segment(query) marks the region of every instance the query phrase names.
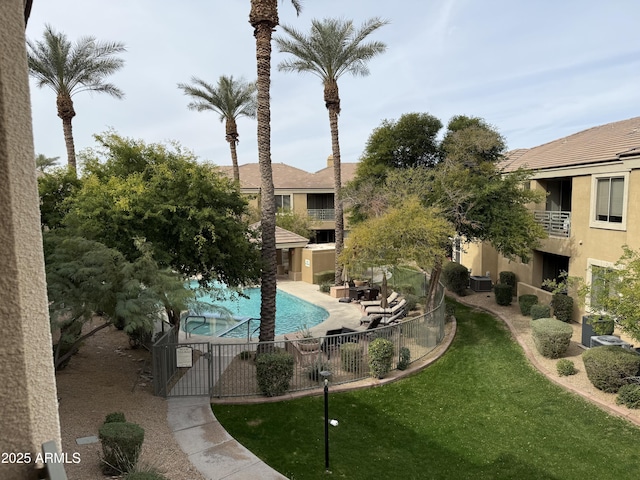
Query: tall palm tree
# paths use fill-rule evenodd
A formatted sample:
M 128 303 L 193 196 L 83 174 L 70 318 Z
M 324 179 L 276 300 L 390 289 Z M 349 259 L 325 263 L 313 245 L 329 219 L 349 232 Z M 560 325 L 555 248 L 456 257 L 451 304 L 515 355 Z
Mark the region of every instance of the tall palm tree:
M 35 158 L 36 167 L 40 172 L 44 173 L 46 169 L 55 165 L 56 165 L 60 157 L 48 157 L 43 154 L 38 154 Z
M 335 268 L 335 285 L 342 282 L 342 266 L 338 260 L 343 248 L 344 221 L 343 216 L 343 203 L 339 197 L 341 186 L 341 164 L 338 123 L 338 116 L 341 110 L 338 85 L 337 81 L 343 74 L 348 73 L 358 76 L 365 76 L 369 74 L 367 61 L 386 50 L 386 45 L 381 42 L 363 42 L 372 33 L 389 22 L 376 17 L 366 21 L 357 31 L 354 27 L 353 22 L 349 20 L 335 19 L 313 20 L 309 36 L 283 24 L 283 30 L 288 34 L 288 38 L 276 38 L 275 42 L 281 52 L 290 53 L 295 58 L 283 61 L 278 66 L 279 70 L 292 72 L 311 73 L 323 81 L 325 105 L 328 111 L 331 135 L 334 174 L 335 242 L 336 257 Z
M 98 42 L 93 36 L 82 37 L 73 45 L 64 34 L 55 32 L 50 25 L 46 25 L 42 41 L 27 40 L 28 49 L 27 54 L 30 73 L 37 81 L 37 87 L 47 86 L 56 92 L 58 115 L 62 120 L 69 167 L 76 170 L 76 159 L 72 128 L 72 119 L 76 115 L 73 105 L 72 96 L 79 92 L 90 91 L 106 93 L 117 98 L 123 98 L 123 92 L 114 85 L 103 81 L 105 77 L 115 72 L 123 66 L 124 61 L 114 55 L 125 51 L 124 44 L 116 42 Z
M 261 255 L 262 259 L 261 290 L 261 316 L 259 342 L 269 342 L 275 338 L 276 289 L 276 277 L 277 267 L 275 233 L 275 222 L 276 210 L 270 152 L 270 92 L 271 46 L 272 33 L 279 22 L 278 15 L 277 0 L 251 0 L 251 6 L 249 21 L 253 28 L 256 41 L 257 80 L 257 129 L 258 155 L 261 178 L 261 230 L 262 244 Z M 290 0 L 297 12 L 300 12 L 301 5 L 298 0 Z
M 243 116 L 250 118 L 256 118 L 256 84 L 252 82 L 247 82 L 243 79 L 235 80 L 230 76 L 222 76 L 218 80 L 217 87 L 193 76 L 191 80 L 192 85 L 181 83 L 177 86 L 195 100 L 188 104 L 188 108 L 199 111 L 211 110 L 219 113 L 221 122 L 225 122 L 226 139 L 230 146 L 234 180 L 239 183 L 239 172 L 236 146 L 239 141 L 236 119 Z

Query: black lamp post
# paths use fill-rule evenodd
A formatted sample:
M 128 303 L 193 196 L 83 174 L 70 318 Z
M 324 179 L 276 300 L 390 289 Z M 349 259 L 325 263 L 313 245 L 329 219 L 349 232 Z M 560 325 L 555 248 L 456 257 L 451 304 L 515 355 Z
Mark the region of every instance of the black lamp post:
M 328 371 L 324 370 L 319 372 L 324 380 L 324 422 L 325 444 L 325 468 L 326 472 L 329 472 L 329 425 L 328 402 L 328 378 L 332 373 Z

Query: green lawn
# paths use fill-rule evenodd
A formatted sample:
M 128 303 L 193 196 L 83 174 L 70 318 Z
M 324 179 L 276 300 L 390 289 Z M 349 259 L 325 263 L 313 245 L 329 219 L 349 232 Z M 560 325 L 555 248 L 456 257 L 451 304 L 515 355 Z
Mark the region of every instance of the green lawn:
M 456 304 L 458 331 L 451 348 L 442 358 L 422 372 L 404 380 L 378 388 L 330 395 L 330 417 L 339 420 L 338 427 L 330 427 L 330 465 L 333 478 L 364 479 L 600 479 L 636 479 L 640 463 L 640 429 L 623 420 L 608 415 L 594 406 L 554 385 L 531 367 L 503 324 L 489 315 Z M 214 405 L 214 413 L 231 435 L 280 472 L 292 479 L 328 478 L 324 471 L 323 397 L 308 397 L 299 400 L 257 405 L 236 406 Z

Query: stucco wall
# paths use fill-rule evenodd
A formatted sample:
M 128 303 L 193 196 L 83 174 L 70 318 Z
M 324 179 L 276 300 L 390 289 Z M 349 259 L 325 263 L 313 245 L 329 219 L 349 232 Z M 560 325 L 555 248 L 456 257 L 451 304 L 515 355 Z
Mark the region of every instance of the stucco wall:
M 4 179 L 0 193 L 0 244 L 2 251 L 0 258 L 0 330 L 3 338 L 0 344 L 0 403 L 2 410 L 0 418 L 0 452 L 28 452 L 35 457 L 43 442 L 55 439 L 60 450 L 60 434 L 55 380 L 51 351 L 51 337 L 49 327 L 35 167 L 24 31 L 23 0 L 3 0 L 0 4 L 0 178 Z M 32 465 L 0 463 L 0 479 L 28 478 Z
M 313 283 L 313 274 L 336 269 L 335 268 L 335 248 L 323 247 L 311 248 L 306 248 L 302 249 L 302 281 L 309 283 Z

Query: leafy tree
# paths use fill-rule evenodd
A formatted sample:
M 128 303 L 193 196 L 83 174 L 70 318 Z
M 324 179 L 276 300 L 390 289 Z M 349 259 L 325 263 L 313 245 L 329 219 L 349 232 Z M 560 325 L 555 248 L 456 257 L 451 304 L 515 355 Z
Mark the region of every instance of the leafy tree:
M 84 339 L 111 325 L 119 325 L 130 335 L 139 332 L 153 332 L 153 321 L 158 318 L 158 311 L 165 304 L 170 303 L 176 308 L 185 309 L 192 295 L 185 287 L 181 277 L 169 269 L 160 269 L 147 250 L 140 244 L 141 256 L 132 262 L 127 261 L 121 253 L 100 243 L 79 237 L 69 236 L 54 231 L 43 233 L 50 317 L 53 332 L 60 330 L 59 340 L 54 349 L 55 369 L 63 368 Z M 99 325 L 83 334 L 83 326 L 94 319 L 98 320 L 95 314 L 99 315 Z
M 372 177 L 377 184 L 383 182 L 390 168 L 403 169 L 414 167 L 434 167 L 440 159 L 440 151 L 437 136 L 442 127 L 442 123 L 438 118 L 426 113 L 409 113 L 403 115 L 397 120 L 384 120 L 381 125 L 374 130 L 367 141 L 365 149 L 357 168 L 356 178 L 361 181 Z
M 73 45 L 64 34 L 55 32 L 51 25 L 46 25 L 42 41 L 27 40 L 28 50 L 27 54 L 30 73 L 37 81 L 37 87 L 49 86 L 56 94 L 58 115 L 62 120 L 69 167 L 76 170 L 76 159 L 72 128 L 72 119 L 76 115 L 72 99 L 73 94 L 85 91 L 90 91 L 106 93 L 117 98 L 123 98 L 123 92 L 113 84 L 104 82 L 104 78 L 119 70 L 125 62 L 114 55 L 125 51 L 124 45 L 117 42 L 98 42 L 93 36 L 82 37 Z
M 77 178 L 75 171 L 67 167 L 62 167 L 38 177 L 38 185 L 40 200 L 41 227 L 48 229 L 55 229 L 63 226 L 63 221 L 69 211 L 70 205 L 69 200 L 80 188 L 82 184 L 82 180 Z
M 236 120 L 243 116 L 250 118 L 256 118 L 256 83 L 249 83 L 242 79 L 234 81 L 233 76 L 222 76 L 218 80 L 217 87 L 193 76 L 191 80 L 192 85 L 181 83 L 177 86 L 194 99 L 188 106 L 191 110 L 201 111 L 212 110 L 220 115 L 220 120 L 225 122 L 226 139 L 230 146 L 234 181 L 239 182 L 239 171 L 236 147 L 239 137 Z
M 270 141 L 270 84 L 271 62 L 271 43 L 272 33 L 279 23 L 277 0 L 251 0 L 249 21 L 254 30 L 253 34 L 256 42 L 257 88 L 257 130 L 258 152 L 261 180 L 261 255 L 262 263 L 261 286 L 261 317 L 259 338 L 260 342 L 270 342 L 275 338 L 276 291 L 277 269 L 276 244 L 275 240 L 276 210 L 271 162 Z M 302 4 L 297 0 L 290 0 L 299 14 Z
M 60 157 L 48 157 L 43 154 L 38 154 L 35 158 L 36 166 L 37 170 L 43 173 L 49 168 L 56 165 Z
M 334 167 L 335 201 L 335 250 L 336 254 L 335 273 L 335 285 L 341 284 L 342 266 L 338 259 L 343 247 L 344 222 L 342 201 L 338 198 L 341 188 L 341 162 L 338 125 L 338 116 L 341 111 L 338 80 L 343 74 L 348 73 L 357 76 L 365 76 L 369 74 L 368 61 L 386 50 L 386 45 L 379 41 L 365 42 L 366 38 L 375 31 L 389 22 L 377 18 L 372 18 L 365 22 L 360 29 L 356 30 L 352 21 L 337 19 L 312 20 L 311 32 L 307 35 L 288 26 L 282 26 L 289 38 L 275 38 L 279 51 L 291 54 L 295 58 L 282 61 L 278 68 L 285 71 L 313 74 L 320 78 L 324 87 L 324 101 L 328 111 L 332 143 L 332 152 Z
M 197 162 L 194 156 L 175 145 L 173 149 L 157 144 L 150 144 L 123 138 L 112 132 L 96 137 L 102 148 L 103 163 L 98 152 L 88 152 L 82 187 L 72 199 L 69 213 L 63 223 L 77 235 L 100 242 L 121 252 L 128 261 L 134 262 L 141 254 L 134 241 L 137 237 L 149 243 L 150 253 L 162 268 L 170 267 L 186 278 L 198 276 L 204 286 L 214 279 L 231 286 L 255 283 L 259 275 L 259 247 L 243 216 L 248 206 L 235 184 L 211 166 Z M 167 312 L 173 325 L 179 323 L 179 310 L 170 307 Z
M 616 263 L 610 268 L 592 266 L 592 280 L 591 284 L 582 283 L 579 287 L 578 291 L 581 298 L 589 298 L 589 308 L 592 313 L 605 315 L 613 318 L 618 326 L 636 340 L 640 340 L 640 311 L 638 307 L 640 303 L 640 252 L 633 250 L 625 245 L 623 249 L 623 253 Z M 598 270 L 597 275 L 593 271 L 596 267 Z
M 313 232 L 311 227 L 314 221 L 309 215 L 291 210 L 285 211 L 280 210 L 276 218 L 276 225 L 289 231 L 297 234 L 308 239 L 312 236 Z
M 435 208 L 424 206 L 416 196 L 406 198 L 401 204 L 390 208 L 384 215 L 366 220 L 355 226 L 350 233 L 349 240 L 339 260 L 350 268 L 360 269 L 372 265 L 397 265 L 402 261 L 415 261 L 420 265 L 430 267 L 441 264 L 446 255 L 450 237 L 454 232 L 452 227 Z

